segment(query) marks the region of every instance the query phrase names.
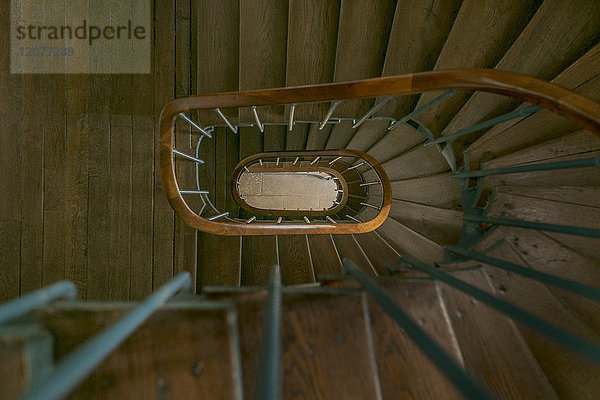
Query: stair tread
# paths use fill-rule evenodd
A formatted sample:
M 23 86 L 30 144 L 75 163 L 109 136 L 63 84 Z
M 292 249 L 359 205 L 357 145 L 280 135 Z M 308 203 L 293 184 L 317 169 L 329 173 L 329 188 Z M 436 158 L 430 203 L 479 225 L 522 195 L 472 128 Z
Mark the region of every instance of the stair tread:
M 246 285 L 255 286 L 266 285 L 268 281 L 268 270 L 273 266 L 278 264 L 276 236 L 242 236 L 242 259 L 241 284 Z
M 278 235 L 277 238 L 278 245 L 279 263 L 281 270 L 281 280 L 283 285 L 295 285 L 315 282 L 315 278 L 306 235 Z
M 553 187 L 504 186 L 498 186 L 496 189 L 498 193 L 510 193 L 528 197 L 574 204 L 600 208 L 600 187 L 575 187 L 571 186 Z
M 198 252 L 197 287 L 198 291 L 203 286 L 221 285 L 228 286 L 235 286 L 240 285 L 241 267 L 241 248 L 242 236 L 222 236 L 214 235 L 202 232 L 198 232 Z
M 593 2 L 577 7 L 559 0 L 543 3 L 522 32 L 495 67 L 495 69 L 519 73 L 545 80 L 552 79 L 587 50 L 600 33 L 600 4 Z M 513 98 L 484 92 L 475 92 L 444 130 L 449 134 L 483 121 L 498 116 L 515 108 L 519 102 Z M 472 143 L 482 132 L 480 132 L 458 138 L 453 141 L 455 152 L 460 155 L 468 143 Z
M 454 244 L 458 242 L 461 234 L 463 213 L 461 211 L 437 207 L 394 199 L 388 216 L 438 243 L 445 244 Z
M 308 235 L 308 239 L 310 252 L 315 275 L 317 276 L 325 274 L 338 274 L 341 270 L 341 262 L 331 235 Z
M 384 0 L 376 1 L 362 0 L 358 1 L 352 0 L 342 0 L 339 13 L 339 19 L 335 66 L 334 81 L 338 82 L 377 77 L 381 76 L 389 36 L 396 6 L 396 0 Z M 374 100 L 352 100 L 345 101 L 336 108 L 334 116 L 339 117 L 357 118 L 367 112 Z
M 385 276 L 389 274 L 389 269 L 397 266 L 401 256 L 374 231 L 363 234 L 358 234 L 354 236 L 366 255 L 379 276 Z
M 340 258 L 342 261 L 346 258 L 351 260 L 366 273 L 370 275 L 375 275 L 376 273 L 371 263 L 354 237 L 354 235 L 332 235 L 334 242 Z
M 438 150 L 435 146 L 422 146 L 420 145 L 386 162 L 382 165 L 388 175 L 389 179 L 393 181 L 412 178 L 441 173 L 449 170 L 450 168 L 445 158 Z
M 577 129 L 574 124 L 567 122 L 562 118 L 546 110 L 542 110 L 532 115 L 500 124 L 493 128 L 467 148 L 471 162 L 475 166 L 491 153 L 497 157 L 534 145 L 541 140 L 560 136 Z M 597 100 L 599 82 L 593 79 L 598 76 L 597 66 L 600 59 L 600 43 L 591 49 L 555 78 L 552 82 L 577 92 L 581 92 Z M 542 132 L 538 132 L 542 126 Z
M 347 120 L 340 121 L 342 122 L 334 124 L 329 137 L 326 145 L 326 149 L 340 149 L 345 148 L 351 139 L 354 133 L 352 126 L 352 122 Z
M 538 333 L 518 323 L 518 328 L 558 396 L 562 398 L 593 399 L 600 390 L 600 379 L 598 379 L 598 367 L 584 358 L 573 353 Z M 597 333 L 592 331 L 568 311 L 548 289 L 545 285 L 530 279 L 524 279 L 508 272 L 491 267 L 484 267 L 485 271 L 493 288 L 492 292 L 509 302 L 561 328 L 593 341 L 598 344 L 600 338 Z M 490 252 L 490 256 L 504 259 L 511 262 L 527 266 L 523 259 L 509 246 L 505 243 Z
M 406 1 L 396 8 L 385 57 L 382 76 L 389 76 L 432 70 L 453 24 L 461 4 L 461 0 L 452 0 L 427 4 L 419 0 Z M 418 96 L 398 96 L 385 105 L 376 115 L 389 116 L 399 118 L 411 111 L 413 105 L 418 100 Z
M 307 398 L 347 398 L 376 399 L 378 390 L 367 331 L 364 311 L 365 301 L 362 293 L 284 293 L 282 295 L 281 334 L 282 332 L 283 397 L 288 398 L 300 393 Z M 265 291 L 260 295 L 244 296 L 235 300 L 238 308 L 245 397 L 250 398 L 255 395 L 262 331 L 262 324 L 266 295 Z M 353 368 L 340 368 L 341 364 Z
M 236 328 L 231 315 L 236 312 L 225 306 L 205 306 L 198 304 L 184 309 L 169 307 L 158 310 L 97 368 L 75 391 L 70 398 L 74 399 L 109 398 L 153 398 L 163 396 L 167 392 L 174 398 L 212 398 L 217 392 L 224 398 L 241 398 L 241 388 L 237 366 L 239 358 L 235 341 Z M 114 303 L 103 305 L 84 303 L 74 307 L 64 306 L 37 310 L 37 317 L 55 337 L 55 355 L 59 360 L 72 351 L 78 345 L 125 314 L 133 306 L 127 305 L 115 307 Z
M 289 9 L 286 74 L 286 86 L 297 86 L 332 82 L 334 74 L 336 47 L 340 4 L 336 1 L 302 0 L 289 2 Z M 329 104 L 324 103 L 298 105 L 295 111 L 296 119 L 318 121 L 322 119 L 328 110 Z
M 371 329 L 373 333 L 377 363 L 383 398 L 390 399 L 410 398 L 427 399 L 463 399 L 453 385 L 433 363 L 415 344 L 401 327 L 383 311 L 373 298 L 369 296 L 369 310 L 371 318 Z M 462 358 L 443 306 L 438 295 L 435 282 L 431 281 L 408 281 L 393 279 L 378 279 L 378 285 L 415 321 L 461 365 Z
M 467 295 L 441 283 L 442 295 L 459 345 L 461 349 L 466 369 L 483 382 L 500 398 L 523 399 L 549 399 L 556 398 L 554 391 L 522 337 L 511 320 Z M 481 270 L 455 272 L 455 277 L 481 289 L 491 291 L 489 284 Z
M 319 130 L 319 124 L 315 123 L 311 124 L 306 145 L 306 150 L 320 150 L 325 149 L 330 135 L 334 125 L 328 124 L 322 129 L 324 130 Z
M 450 173 L 441 173 L 422 177 L 391 182 L 393 197 L 395 199 L 409 201 L 426 205 L 434 206 L 453 209 L 458 209 L 462 208 L 462 198 L 458 180 L 450 176 Z

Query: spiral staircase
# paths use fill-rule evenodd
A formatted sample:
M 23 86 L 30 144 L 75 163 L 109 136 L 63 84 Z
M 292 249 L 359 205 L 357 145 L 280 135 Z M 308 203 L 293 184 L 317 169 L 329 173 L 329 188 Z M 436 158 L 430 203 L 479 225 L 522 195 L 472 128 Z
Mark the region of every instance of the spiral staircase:
M 57 398 L 69 392 L 72 398 L 240 398 L 399 399 L 410 398 L 595 399 L 600 391 L 600 272 L 600 157 L 600 107 L 589 100 L 600 102 L 600 5 L 597 1 L 423 1 L 284 1 L 200 3 L 197 13 L 209 40 L 198 43 L 200 92 L 220 94 L 178 99 L 166 106 L 161 119 L 161 169 L 166 192 L 180 220 L 199 230 L 195 295 L 183 293 L 165 302 L 191 280 L 183 274 L 141 304 L 52 300 L 74 294 L 70 286 L 42 296 L 34 311 L 0 327 L 1 398 L 15 398 L 33 388 L 26 399 Z M 264 167 L 334 166 L 343 162 L 340 174 L 350 169 L 364 194 L 340 213 L 320 217 L 288 218 L 250 213 L 234 198 L 237 170 Z M 77 379 L 73 356 L 101 332 L 110 332 L 86 354 L 98 361 Z M 109 331 L 150 303 L 155 307 L 122 332 Z M 339 159 L 338 148 L 367 153 L 368 166 L 352 155 Z M 292 90 L 274 89 L 300 85 L 314 85 Z

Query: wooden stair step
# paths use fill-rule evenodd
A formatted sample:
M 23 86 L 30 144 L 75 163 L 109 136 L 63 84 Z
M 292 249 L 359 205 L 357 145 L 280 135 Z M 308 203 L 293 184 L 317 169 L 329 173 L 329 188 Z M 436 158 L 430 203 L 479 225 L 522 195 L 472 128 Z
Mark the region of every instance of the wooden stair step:
M 483 382 L 500 398 L 523 399 L 550 399 L 558 398 L 540 366 L 513 322 L 508 318 L 467 295 L 444 284 L 440 284 L 442 298 L 446 305 L 448 314 L 461 350 L 466 370 Z M 484 274 L 480 269 L 467 271 L 455 271 L 454 276 L 461 280 L 486 291 L 492 290 Z
M 389 271 L 397 266 L 400 260 L 400 255 L 382 238 L 374 231 L 363 234 L 358 234 L 354 235 L 356 240 L 373 266 L 379 276 L 385 276 L 389 275 Z
M 600 390 L 600 382 L 597 365 L 580 356 L 575 354 L 527 327 L 519 324 L 518 328 L 559 398 L 593 399 Z M 592 341 L 600 345 L 600 335 L 590 329 L 573 315 L 552 293 L 544 284 L 492 267 L 484 267 L 487 276 L 493 288 L 492 293 L 517 306 L 563 329 Z M 507 241 L 499 246 L 489 252 L 490 256 L 521 265 L 529 266 Z
M 240 0 L 239 7 L 240 40 L 239 45 L 239 90 L 264 89 L 282 87 L 286 86 L 286 72 L 288 21 L 288 1 L 280 0 Z M 285 122 L 284 106 L 267 106 L 256 108 L 262 122 Z M 254 123 L 254 118 L 250 109 L 239 109 L 239 116 L 241 122 Z M 267 135 L 265 135 L 265 148 L 267 148 Z M 284 145 L 280 150 L 286 149 Z
M 242 236 L 242 243 L 241 270 L 241 285 L 258 286 L 267 284 L 268 280 L 268 270 L 279 263 L 277 251 L 277 241 L 276 236 Z
M 240 11 L 239 0 L 226 0 L 222 2 L 195 2 L 193 8 L 197 14 L 190 19 L 197 25 L 190 30 L 196 33 L 196 40 L 192 42 L 196 45 L 196 49 L 190 49 L 192 53 L 196 53 L 194 59 L 198 61 L 193 63 L 196 69 L 196 75 L 193 79 L 195 83 L 195 93 L 202 94 L 236 91 L 240 89 L 239 82 L 240 67 L 239 63 L 240 43 Z M 213 110 L 194 113 L 198 117 L 197 121 L 203 126 L 207 126 L 224 123 Z M 238 117 L 237 113 L 228 115 L 234 123 Z M 178 34 L 177 44 L 181 41 Z
M 347 258 L 351 260 L 366 273 L 370 275 L 376 275 L 376 271 L 360 245 L 356 240 L 354 235 L 332 235 L 333 240 L 334 242 L 339 256 L 342 261 Z
M 333 235 L 307 235 L 312 263 L 315 275 L 318 279 L 318 275 L 331 274 L 338 274 L 341 270 L 341 261 L 336 249 L 332 236 Z
M 243 159 L 249 156 L 259 153 L 263 151 L 264 144 L 263 143 L 264 139 L 264 135 L 257 128 L 249 127 L 238 127 L 240 146 L 240 159 Z
M 425 399 L 459 399 L 463 398 L 443 374 L 416 345 L 403 329 L 383 311 L 377 302 L 369 295 L 369 310 L 373 337 L 377 338 L 374 342 L 375 353 L 383 398 L 388 399 L 412 398 Z M 462 355 L 457 343 L 444 306 L 439 295 L 434 281 L 421 281 L 394 279 L 378 279 L 378 285 L 429 335 L 460 364 L 462 364 Z
M 390 245 L 400 254 L 408 254 L 421 260 L 430 263 L 443 260 L 443 249 L 441 245 L 411 229 L 392 218 L 387 218 L 377 231 L 382 237 Z M 366 220 L 371 218 L 375 215 L 376 211 L 371 209 L 366 209 L 361 217 Z
M 222 236 L 214 235 L 203 232 L 198 232 L 198 257 L 197 280 L 196 284 L 198 292 L 202 286 L 212 286 L 216 285 L 231 286 L 239 286 L 241 283 L 241 270 L 242 240 L 242 236 Z
M 220 212 L 229 212 L 229 216 L 234 217 L 238 217 L 239 206 L 232 197 L 231 192 L 231 184 L 230 180 L 236 167 L 240 160 L 240 136 L 229 129 L 222 127 L 218 127 L 213 135 L 213 139 L 215 142 L 215 202 L 213 203 Z
M 314 283 L 315 279 L 307 235 L 277 235 L 279 262 L 281 270 L 281 280 L 283 285 L 294 285 L 310 283 Z
M 506 218 L 561 225 L 596 228 L 600 225 L 600 209 L 595 207 L 535 198 L 499 192 L 490 207 L 490 215 L 498 217 L 504 210 L 507 214 Z M 600 263 L 600 249 L 598 245 L 598 239 L 560 233 L 548 232 L 546 234 L 566 246 Z
M 519 73 L 545 80 L 550 80 L 575 61 L 590 47 L 600 34 L 600 3 L 593 2 L 577 7 L 559 0 L 553 0 L 544 2 L 508 51 L 495 67 L 495 69 Z M 515 108 L 520 102 L 510 97 L 476 91 L 444 130 L 449 134 L 503 114 Z M 459 154 L 482 133 L 479 132 L 461 137 L 453 141 L 455 153 Z
M 541 187 L 499 186 L 495 188 L 499 192 L 519 195 L 522 196 L 548 200 L 557 201 L 592 207 L 600 208 L 600 187 L 575 187 L 571 186 L 555 187 Z
M 282 332 L 283 399 L 301 395 L 307 398 L 350 398 L 379 399 L 375 365 L 373 356 L 371 339 L 367 333 L 369 323 L 366 318 L 366 299 L 361 292 L 333 291 L 308 292 L 304 289 L 293 289 L 282 292 L 281 334 Z M 251 398 L 255 395 L 258 370 L 266 292 L 234 297 L 238 311 L 245 397 Z M 340 366 L 353 366 L 344 369 Z
M 419 0 L 410 0 L 397 5 L 389 38 L 383 69 L 382 76 L 390 76 L 432 70 L 448 36 L 461 5 L 461 0 L 449 0 L 432 4 L 426 4 Z M 399 118 L 411 111 L 419 96 L 398 96 L 386 104 L 376 115 Z
M 159 309 L 96 369 L 71 395 L 70 399 L 121 398 L 161 398 L 167 394 L 171 398 L 214 398 L 216 393 L 225 398 L 241 398 L 240 363 L 237 340 L 237 327 L 235 323 L 235 310 L 229 306 L 197 302 L 179 308 L 173 304 Z M 60 306 L 37 310 L 36 317 L 55 338 L 55 354 L 58 360 L 70 353 L 79 345 L 104 328 L 115 322 L 132 308 L 131 304 L 99 303 L 66 303 Z
M 355 134 L 345 148 L 363 151 L 367 151 L 371 146 L 382 138 L 388 132 L 389 120 L 367 120 L 361 124 L 358 128 L 355 129 Z
M 430 175 L 447 171 L 451 168 L 444 157 L 435 146 L 424 146 L 420 145 L 384 163 L 383 166 L 390 180 L 394 181 L 397 180 L 406 179 Z
M 346 120 L 341 121 L 341 122 L 334 124 L 329 137 L 325 149 L 341 149 L 345 148 L 351 139 L 354 133 L 352 126 L 352 121 Z
M 486 163 L 486 168 L 497 168 L 505 166 L 514 166 L 541 163 L 546 163 L 594 157 L 600 152 L 600 141 L 596 135 L 585 131 L 577 131 L 561 137 L 556 138 L 492 160 Z M 548 187 L 559 186 L 579 186 L 583 187 L 596 186 L 599 174 L 597 167 L 588 167 L 586 168 L 554 170 L 499 175 L 486 177 L 484 181 L 484 187 L 490 189 L 499 185 L 522 186 L 544 186 Z
M 340 2 L 336 1 L 306 0 L 289 2 L 286 74 L 286 86 L 296 86 L 312 84 L 327 83 L 333 80 L 334 74 Z M 323 119 L 329 107 L 329 103 L 319 103 L 315 104 L 299 104 L 295 111 L 295 119 L 302 120 L 319 121 Z
M 315 123 L 311 124 L 306 145 L 306 150 L 320 150 L 325 149 L 326 146 L 333 127 L 331 124 L 327 124 L 323 129 L 324 130 L 319 130 L 319 124 Z
M 342 0 L 340 7 L 334 78 L 334 82 L 350 81 L 360 79 L 373 78 L 381 76 L 390 32 L 396 6 L 396 0 Z M 334 117 L 358 118 L 368 111 L 374 100 L 352 100 L 341 103 L 334 112 Z
M 287 132 L 286 142 L 286 146 L 285 150 L 287 151 L 304 150 L 306 146 L 310 127 L 310 124 L 295 124 L 292 130 Z
M 264 127 L 263 138 L 263 152 L 278 151 L 285 151 L 286 147 L 287 130 L 287 126 L 269 125 Z M 261 133 L 255 128 L 256 134 L 261 135 Z
M 399 222 L 438 243 L 447 244 L 457 244 L 461 234 L 462 226 L 462 211 L 445 208 L 436 207 L 402 200 L 393 199 L 389 217 L 393 218 Z
M 458 180 L 450 176 L 450 173 L 440 173 L 417 178 L 395 181 L 391 182 L 393 197 L 395 199 L 407 201 L 433 206 L 454 209 L 462 209 L 462 200 L 460 188 Z

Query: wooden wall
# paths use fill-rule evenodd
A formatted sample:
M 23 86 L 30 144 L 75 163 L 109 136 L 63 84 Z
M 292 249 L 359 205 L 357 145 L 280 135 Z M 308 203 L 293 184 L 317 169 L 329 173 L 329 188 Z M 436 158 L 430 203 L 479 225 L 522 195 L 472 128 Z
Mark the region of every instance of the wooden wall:
M 81 299 L 139 299 L 169 279 L 175 271 L 186 269 L 194 271 L 196 260 L 196 233 L 176 222 L 166 199 L 158 176 L 157 123 L 160 109 L 177 95 L 185 95 L 193 89 L 193 59 L 189 58 L 193 35 L 190 25 L 192 11 L 190 0 L 154 1 L 154 26 L 153 69 L 150 75 L 11 75 L 9 67 L 9 0 L 0 3 L 0 302 L 62 279 L 72 280 L 77 284 Z

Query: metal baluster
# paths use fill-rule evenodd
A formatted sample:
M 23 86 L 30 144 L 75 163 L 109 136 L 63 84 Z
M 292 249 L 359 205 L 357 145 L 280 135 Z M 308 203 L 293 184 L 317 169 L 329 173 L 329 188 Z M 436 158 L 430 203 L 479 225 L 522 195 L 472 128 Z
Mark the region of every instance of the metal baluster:
M 303 218 L 306 223 L 309 224 L 310 224 L 310 221 L 307 216 L 304 216 Z
M 465 397 L 472 399 L 493 399 L 494 397 L 478 382 L 469 374 L 465 372 L 461 366 L 434 340 L 379 287 L 372 278 L 371 278 L 350 260 L 344 258 L 343 263 L 344 271 L 354 277 L 365 289 L 381 306 L 384 311 L 397 322 L 397 323 L 417 345 L 424 353 L 454 385 Z
M 418 108 L 391 124 L 388 128 L 388 130 L 392 130 L 396 128 L 400 124 L 405 122 L 430 108 L 445 98 L 453 96 L 456 92 L 453 90 L 449 90 L 440 95 L 424 105 Z
M 244 222 L 248 224 L 254 221 L 255 219 L 256 221 L 256 216 L 253 216 L 251 217 L 247 220 Z
M 319 128 L 319 130 L 323 130 L 326 124 L 331 117 L 333 113 L 336 108 L 342 101 L 334 101 L 331 105 L 326 114 L 324 120 L 320 123 Z
M 229 212 L 225 212 L 207 218 L 207 220 L 212 221 L 218 219 L 222 217 L 230 215 L 229 214 Z
M 209 194 L 209 192 L 204 190 L 180 190 L 180 194 Z
M 350 167 L 345 170 L 342 174 L 350 170 L 352 170 L 360 167 L 365 164 L 366 164 L 366 161 L 363 161 L 358 164 Z
M 320 156 L 316 157 L 311 163 L 310 161 L 310 165 L 314 165 L 321 157 Z
M 281 375 L 281 331 L 280 333 L 282 300 L 281 297 L 281 279 L 279 266 L 277 265 L 270 269 L 269 287 L 265 313 L 259 369 L 259 378 L 257 394 L 256 398 L 263 400 L 276 400 L 280 399 L 281 391 L 281 383 L 280 379 Z
M 298 163 L 299 157 L 296 157 L 293 163 L 293 165 L 296 165 L 297 161 Z
M 221 119 L 226 123 L 230 130 L 231 130 L 235 133 L 238 133 L 237 128 L 232 125 L 230 121 L 226 118 L 222 111 L 218 108 L 217 107 L 214 111 L 218 114 Z
M 77 290 L 74 284 L 69 281 L 60 281 L 25 295 L 21 297 L 7 302 L 0 306 L 0 325 L 6 322 L 19 317 L 39 307 L 50 303 L 58 299 L 63 298 L 75 299 L 77 295 Z
M 265 132 L 264 131 L 264 126 L 261 122 L 258 115 L 256 106 L 252 106 L 251 108 L 254 118 L 261 133 Z
M 195 157 L 179 151 L 175 149 L 173 149 L 173 152 L 174 154 L 187 159 L 195 162 L 199 164 L 204 164 L 204 161 L 199 159 Z
M 362 223 L 363 222 L 359 220 L 347 214 L 346 213 L 346 217 L 358 223 Z
M 278 218 L 276 223 L 279 224 L 282 222 L 282 217 L 281 216 L 279 217 Z
M 297 104 L 291 104 L 290 107 L 290 111 L 288 125 L 288 130 L 291 132 L 293 128 L 294 122 L 294 116 L 296 105 Z
M 329 165 L 333 165 L 336 162 L 343 158 L 342 156 L 339 156 L 333 159 L 333 160 L 329 162 Z
M 137 329 L 161 306 L 180 290 L 189 290 L 191 286 L 191 275 L 187 272 L 183 272 L 161 287 L 130 312 L 118 321 L 78 347 L 68 355 L 61 359 L 53 373 L 44 379 L 21 399 L 23 400 L 58 400 L 67 396 L 107 357 Z
M 394 97 L 395 96 L 386 96 L 381 99 L 381 101 L 377 103 L 365 114 L 357 121 L 352 125 L 353 130 L 354 129 L 358 127 L 366 120 L 370 117 Z
M 183 113 L 179 113 L 178 115 L 185 120 L 193 127 L 200 131 L 203 135 L 209 138 L 212 138 L 212 135 L 204 129 L 197 124 Z
M 367 203 L 361 202 L 360 205 L 367 207 L 373 208 L 374 209 L 379 210 L 381 209 L 377 206 Z
M 358 186 L 366 186 L 380 184 L 382 183 L 378 181 L 374 181 L 376 182 L 372 182 L 362 183 Z
M 532 114 L 541 109 L 541 107 L 536 105 L 532 105 L 491 119 L 467 128 L 462 129 L 450 135 L 444 135 L 436 139 L 427 141 L 424 145 L 431 145 L 451 141 L 458 137 L 462 136 L 488 128 L 509 120 L 520 117 L 524 117 Z
M 592 343 L 586 340 L 561 329 L 550 323 L 515 306 L 450 275 L 437 268 L 432 267 L 408 255 L 403 255 L 401 259 L 415 268 L 428 273 L 437 279 L 446 283 L 451 286 L 484 303 L 516 321 L 525 325 L 532 329 L 537 331 L 576 353 L 581 355 L 595 363 L 600 364 L 600 348 Z
M 337 224 L 337 222 L 331 218 L 331 217 L 327 215 L 326 218 L 329 222 L 336 224 Z

